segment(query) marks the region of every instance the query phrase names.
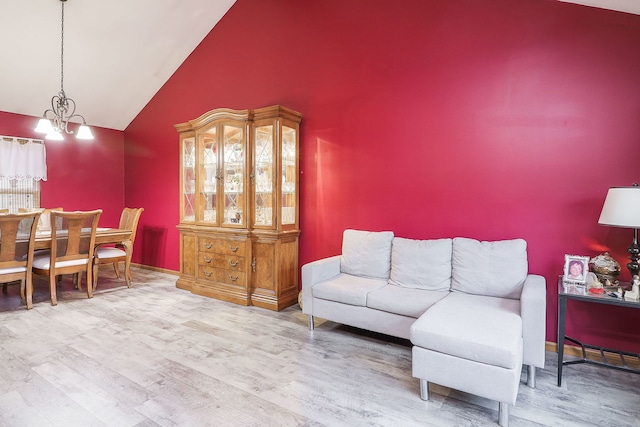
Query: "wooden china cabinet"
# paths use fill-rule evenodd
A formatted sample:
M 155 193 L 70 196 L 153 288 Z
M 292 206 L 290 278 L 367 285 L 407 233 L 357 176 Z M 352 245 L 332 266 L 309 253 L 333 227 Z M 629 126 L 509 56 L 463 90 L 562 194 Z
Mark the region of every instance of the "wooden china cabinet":
M 194 293 L 244 305 L 254 305 L 274 310 L 280 310 L 297 302 L 298 286 L 299 190 L 299 128 L 301 114 L 280 105 L 252 110 L 215 109 L 193 120 L 175 126 L 180 136 L 181 194 L 179 231 L 181 260 L 180 273 L 176 286 Z

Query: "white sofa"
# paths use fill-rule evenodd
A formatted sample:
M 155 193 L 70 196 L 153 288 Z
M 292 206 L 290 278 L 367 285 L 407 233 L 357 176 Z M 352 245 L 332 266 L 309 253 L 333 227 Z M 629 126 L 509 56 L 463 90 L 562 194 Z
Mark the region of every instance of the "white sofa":
M 535 388 L 535 367 L 544 368 L 545 353 L 546 282 L 542 276 L 529 274 L 525 241 L 521 239 L 485 242 L 465 238 L 416 240 L 394 237 L 393 232 L 372 232 L 356 230 L 344 230 L 341 254 L 309 263 L 302 267 L 303 312 L 309 316 L 309 329 L 313 330 L 315 317 L 410 340 L 413 344 L 413 376 L 420 379 L 421 397 L 427 401 L 429 381 L 499 401 L 499 424 L 508 425 L 508 404 L 515 405 L 522 364 L 527 365 L 527 384 Z

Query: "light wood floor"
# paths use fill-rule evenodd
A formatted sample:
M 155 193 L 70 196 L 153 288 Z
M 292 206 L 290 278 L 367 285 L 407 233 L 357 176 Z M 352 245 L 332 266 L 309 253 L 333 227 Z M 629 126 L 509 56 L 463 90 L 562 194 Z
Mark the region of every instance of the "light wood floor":
M 411 377 L 411 355 L 409 342 L 364 332 L 329 322 L 320 323 L 312 334 L 307 329 L 307 320 L 296 305 L 278 313 L 253 307 L 243 307 L 199 296 L 175 288 L 175 276 L 141 269 L 133 269 L 134 288 L 129 289 L 107 269 L 101 271 L 99 289 L 92 300 L 73 288 L 68 278 L 63 281 L 56 308 L 49 305 L 45 282 L 37 278 L 34 309 L 28 312 L 21 304 L 16 286 L 9 289 L 9 295 L 0 295 L 0 426 L 427 426 L 497 426 L 497 403 L 433 385 L 429 403 L 419 399 L 419 381 Z M 511 409 L 510 426 L 640 426 L 640 376 L 586 365 L 566 367 L 562 388 L 556 386 L 555 353 L 547 353 L 547 368 L 538 371 L 536 390 L 521 384 L 517 404 Z

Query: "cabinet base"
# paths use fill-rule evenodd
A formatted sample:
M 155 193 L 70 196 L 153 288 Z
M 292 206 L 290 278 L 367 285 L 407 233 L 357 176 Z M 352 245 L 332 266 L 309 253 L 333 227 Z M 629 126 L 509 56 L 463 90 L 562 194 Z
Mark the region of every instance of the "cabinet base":
M 268 309 L 275 311 L 279 311 L 284 309 L 298 302 L 298 292 L 296 291 L 295 293 L 291 293 L 282 295 L 278 297 L 274 295 L 265 295 L 254 293 L 251 296 L 251 301 L 252 305 Z
M 251 305 L 250 303 L 249 296 L 244 292 L 237 290 L 227 289 L 213 285 L 197 283 L 194 283 L 190 291 L 195 294 L 217 299 L 245 306 Z
M 184 278 L 179 278 L 176 282 L 176 287 L 180 289 L 191 291 L 193 283 L 195 283 L 193 281 L 182 279 Z
M 176 287 L 191 292 L 195 294 L 233 303 L 244 306 L 255 306 L 275 311 L 280 311 L 298 302 L 298 292 L 290 293 L 280 296 L 259 294 L 255 293 L 250 295 L 243 291 L 238 289 L 230 289 L 226 284 L 206 283 L 201 283 L 196 281 L 180 278 L 176 282 Z

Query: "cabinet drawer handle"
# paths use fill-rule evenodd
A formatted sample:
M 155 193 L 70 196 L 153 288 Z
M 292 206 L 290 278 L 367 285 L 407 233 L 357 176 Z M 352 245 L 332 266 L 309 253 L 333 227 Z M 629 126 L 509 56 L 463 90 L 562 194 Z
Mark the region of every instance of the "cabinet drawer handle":
M 239 264 L 239 260 L 236 260 L 232 262 L 230 259 L 228 262 L 231 267 L 235 267 Z
M 210 272 L 205 269 L 203 271 L 205 275 L 205 276 L 210 277 L 212 276 L 213 272 L 213 271 Z
M 231 247 L 233 246 L 229 245 L 229 249 L 233 252 L 236 252 L 239 248 L 239 246 Z
M 237 281 L 239 276 L 235 276 L 235 277 L 230 274 L 229 275 L 229 279 L 234 282 Z
M 213 247 L 213 243 L 206 242 L 205 241 L 204 246 L 206 249 L 211 249 Z
M 209 256 L 203 255 L 203 258 L 206 263 L 210 263 L 212 261 L 213 257 Z
M 253 273 L 254 272 L 256 272 L 256 259 L 257 258 L 253 257 L 251 265 Z

